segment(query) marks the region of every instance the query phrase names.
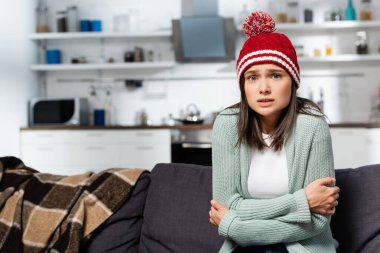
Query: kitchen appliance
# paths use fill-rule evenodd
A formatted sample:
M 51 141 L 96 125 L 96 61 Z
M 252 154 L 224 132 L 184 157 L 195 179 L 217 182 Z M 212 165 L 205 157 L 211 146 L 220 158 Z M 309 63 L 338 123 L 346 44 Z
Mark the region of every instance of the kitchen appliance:
M 74 97 L 76 98 L 35 98 L 29 101 L 29 125 L 88 125 L 88 117 L 89 113 L 88 102 L 86 98 Z
M 211 135 L 212 131 L 211 129 L 183 130 L 177 130 L 172 130 L 171 137 L 171 155 L 173 163 L 184 163 L 211 166 L 212 162 L 212 152 Z
M 192 17 L 183 17 L 177 20 L 172 20 L 173 38 L 173 42 L 176 61 L 181 62 L 227 62 L 235 60 L 235 43 L 237 34 L 233 18 L 225 18 L 217 16 L 194 16 Z
M 200 117 L 200 112 L 196 105 L 192 103 L 188 105 L 186 110 L 187 114 L 185 118 L 183 119 L 173 119 L 180 122 L 184 124 L 202 124 L 204 121 L 204 119 Z

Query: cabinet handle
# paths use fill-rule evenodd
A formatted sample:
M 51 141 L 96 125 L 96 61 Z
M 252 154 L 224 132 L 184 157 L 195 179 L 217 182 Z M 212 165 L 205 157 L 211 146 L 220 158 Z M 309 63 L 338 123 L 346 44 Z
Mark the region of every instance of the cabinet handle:
M 38 134 L 37 137 L 40 138 L 51 138 L 54 136 L 51 134 Z
M 212 148 L 212 144 L 206 143 L 182 143 L 182 148 L 187 149 L 193 148 L 200 149 L 208 149 Z
M 86 136 L 89 137 L 103 137 L 104 135 L 104 133 L 87 133 Z
M 41 147 L 37 149 L 40 151 L 52 151 L 55 149 L 52 147 Z
M 153 133 L 136 133 L 136 136 L 143 137 L 149 137 L 153 136 Z
M 104 147 L 87 147 L 86 150 L 95 151 L 103 151 L 104 149 Z
M 144 147 L 138 147 L 135 149 L 140 150 L 152 150 L 155 148 L 151 146 L 146 146 Z

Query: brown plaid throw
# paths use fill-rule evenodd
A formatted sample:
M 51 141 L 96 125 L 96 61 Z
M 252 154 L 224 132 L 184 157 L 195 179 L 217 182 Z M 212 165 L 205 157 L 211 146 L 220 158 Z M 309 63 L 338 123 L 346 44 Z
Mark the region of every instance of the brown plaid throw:
M 21 160 L 13 157 L 1 157 L 0 162 L 0 252 L 14 253 L 23 252 L 79 252 L 81 248 L 81 243 L 88 239 L 92 232 L 101 224 L 128 199 L 132 187 L 144 171 L 140 169 L 109 169 L 99 173 L 88 173 L 72 176 L 62 176 L 40 173 L 24 165 Z

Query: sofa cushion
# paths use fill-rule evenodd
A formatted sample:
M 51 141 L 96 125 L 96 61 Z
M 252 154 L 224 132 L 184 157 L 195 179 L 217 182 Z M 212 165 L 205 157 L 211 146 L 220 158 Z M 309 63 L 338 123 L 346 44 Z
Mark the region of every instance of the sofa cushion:
M 356 169 L 350 169 L 336 170 L 337 186 L 341 187 L 339 202 L 335 215 L 332 217 L 331 226 L 334 238 L 339 242 L 338 252 L 346 253 L 369 252 L 379 252 L 380 246 L 380 165 L 363 166 Z
M 149 189 L 144 212 L 144 218 L 140 243 L 139 248 L 139 253 L 148 253 L 155 252 L 164 253 L 168 252 L 195 253 L 207 253 L 218 252 L 223 242 L 223 238 L 218 235 L 217 228 L 210 224 L 209 219 L 210 200 L 212 199 L 212 167 L 186 164 L 159 164 L 152 170 L 151 177 L 151 184 Z
M 149 173 L 142 174 L 132 190 L 130 198 L 104 223 L 97 229 L 91 237 L 90 241 L 85 250 L 86 253 L 98 253 L 103 252 L 122 253 L 126 252 L 131 253 L 137 253 L 139 241 L 140 238 L 144 207 L 150 181 Z

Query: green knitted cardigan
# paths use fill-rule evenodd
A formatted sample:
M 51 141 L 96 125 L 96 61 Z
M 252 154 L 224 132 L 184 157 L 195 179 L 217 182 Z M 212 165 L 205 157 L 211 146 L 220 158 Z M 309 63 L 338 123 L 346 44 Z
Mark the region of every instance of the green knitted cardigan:
M 316 179 L 326 177 L 335 177 L 331 139 L 328 125 L 323 117 L 302 114 L 298 114 L 294 129 L 285 142 L 285 146 L 288 168 L 288 176 L 289 194 L 271 199 L 251 199 L 247 183 L 252 154 L 252 150 L 250 146 L 243 144 L 237 148 L 237 121 L 239 109 L 229 108 L 220 113 L 214 123 L 212 137 L 213 191 L 213 198 L 230 209 L 223 218 L 218 229 L 220 234 L 226 239 L 219 253 L 230 253 L 236 246 L 265 245 L 280 243 L 284 243 L 289 253 L 325 253 L 336 252 L 337 241 L 333 240 L 329 224 L 331 217 L 310 212 L 304 188 L 308 184 Z M 319 113 L 311 110 L 315 114 Z

